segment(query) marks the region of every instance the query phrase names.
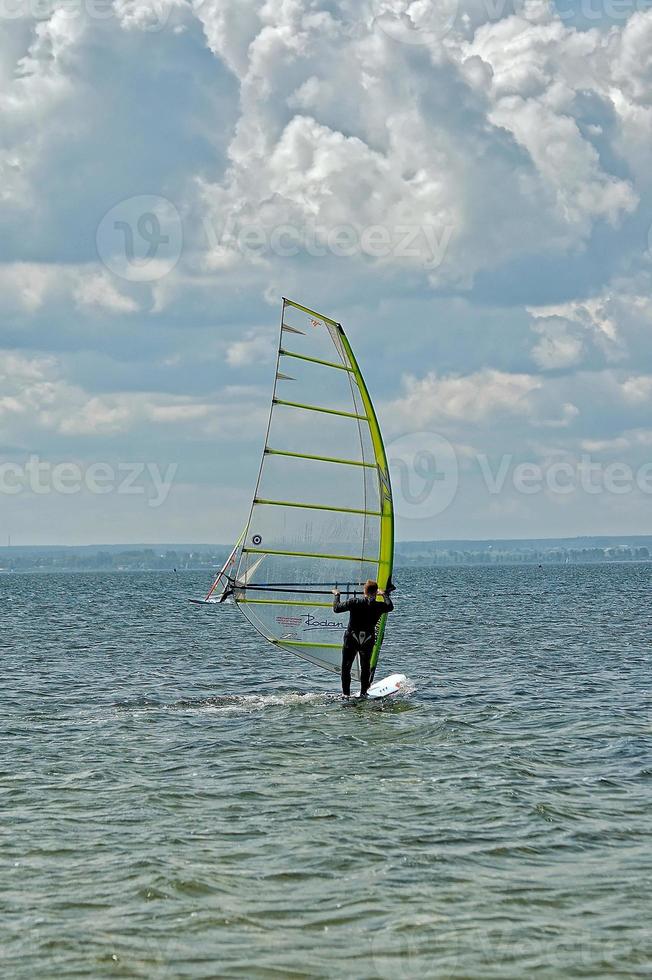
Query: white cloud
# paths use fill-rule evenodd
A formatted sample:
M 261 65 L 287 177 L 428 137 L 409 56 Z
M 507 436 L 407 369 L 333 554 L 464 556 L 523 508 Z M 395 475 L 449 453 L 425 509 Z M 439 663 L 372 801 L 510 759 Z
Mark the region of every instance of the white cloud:
M 172 395 L 161 392 L 122 392 L 94 395 L 78 385 L 69 383 L 62 375 L 62 366 L 55 358 L 35 357 L 0 350 L 0 440 L 7 444 L 28 445 L 38 432 L 62 436 L 93 436 L 98 440 L 139 430 L 144 434 L 151 425 L 168 434 L 175 427 L 186 427 L 193 436 L 203 435 L 226 440 L 259 434 L 267 416 L 268 403 L 256 389 L 226 389 L 215 393 L 211 399 Z
M 43 307 L 45 302 L 61 292 L 63 283 L 68 279 L 68 270 L 45 264 L 17 262 L 0 265 L 0 309 L 7 311 L 23 311 L 28 314 L 34 313 Z
M 93 308 L 118 313 L 129 313 L 138 311 L 138 304 L 135 300 L 120 293 L 115 284 L 106 274 L 101 273 L 97 274 L 91 274 L 84 278 L 74 290 L 73 295 L 75 301 L 80 308 Z
M 91 265 L 16 262 L 0 265 L 0 308 L 9 312 L 18 311 L 28 314 L 34 314 L 46 308 L 71 304 L 86 313 L 91 310 L 101 310 L 119 314 L 135 312 L 140 307 L 134 299 L 121 293 L 114 279 L 104 270 L 100 270 Z
M 622 385 L 623 394 L 626 400 L 635 404 L 640 404 L 652 401 L 652 375 L 628 378 Z
M 275 351 L 275 346 L 269 334 L 251 333 L 243 340 L 232 342 L 226 349 L 226 362 L 232 367 L 245 367 L 255 363 L 266 363 L 272 361 Z
M 215 405 L 205 404 L 192 404 L 181 402 L 165 405 L 152 405 L 148 407 L 147 414 L 152 421 L 163 424 L 202 420 L 211 416 L 215 411 Z
M 646 422 L 652 397 L 651 280 L 645 213 L 652 199 L 652 10 L 583 32 L 573 28 L 544 1 L 492 5 L 462 0 L 457 19 L 441 27 L 429 19 L 430 4 L 388 0 L 196 0 L 118 0 L 113 20 L 63 16 L 63 7 L 39 19 L 10 22 L 0 44 L 0 310 L 0 345 L 22 348 L 0 355 L 0 437 L 5 445 L 59 444 L 181 446 L 205 459 L 205 442 L 260 435 L 267 412 L 266 372 L 273 359 L 274 339 L 259 326 L 277 319 L 266 304 L 289 292 L 311 304 L 328 306 L 357 332 L 363 367 L 386 397 L 387 431 L 431 426 L 446 432 L 468 462 L 481 450 L 546 454 L 579 452 L 583 445 L 639 455 L 649 451 Z M 96 260 L 97 222 L 117 203 L 145 193 L 168 196 L 183 220 L 185 246 L 178 267 L 154 283 L 131 284 L 114 276 Z M 377 225 L 386 233 L 386 246 L 374 252 L 364 237 Z M 262 248 L 243 248 L 242 231 L 259 231 Z M 355 239 L 348 251 L 335 232 L 343 228 Z M 380 12 L 395 23 L 374 23 Z M 235 378 L 252 384 L 226 387 Z
M 58 393 L 59 397 L 55 406 L 41 414 L 41 419 L 47 427 L 54 427 L 61 435 L 72 435 L 95 436 L 110 435 L 126 431 L 133 419 L 128 405 L 120 403 L 120 399 L 94 397 L 84 398 L 80 392 L 61 386 Z
M 623 364 L 629 360 L 637 360 L 638 352 L 652 321 L 652 302 L 649 296 L 642 293 L 641 289 L 650 287 L 650 278 L 645 274 L 637 279 L 616 281 L 600 294 L 592 298 L 542 307 L 529 307 L 528 312 L 533 317 L 532 330 L 541 337 L 532 350 L 532 356 L 536 364 L 545 370 L 585 365 L 592 358 L 609 365 Z
M 438 377 L 433 371 L 420 379 L 410 376 L 403 380 L 404 395 L 389 405 L 388 414 L 396 425 L 400 422 L 420 427 L 447 421 L 475 423 L 487 421 L 499 414 L 528 414 L 532 411 L 531 394 L 541 387 L 541 383 L 535 376 L 510 374 L 493 370 L 486 370 L 467 377 Z
M 481 25 L 469 42 L 453 30 L 442 43 L 431 42 L 432 65 L 407 60 L 412 47 L 395 43 L 360 19 L 355 29 L 325 13 L 311 17 L 304 3 L 268 3 L 259 11 L 263 24 L 254 38 L 255 22 L 247 19 L 247 60 L 240 49 L 237 68 L 242 90 L 242 114 L 229 151 L 231 167 L 224 181 L 200 184 L 217 228 L 229 217 L 235 227 L 257 225 L 268 240 L 274 228 L 288 224 L 309 238 L 315 225 L 328 230 L 347 223 L 358 231 L 379 223 L 392 231 L 402 225 L 454 232 L 443 262 L 428 270 L 433 258 L 424 242 L 406 259 L 393 252 L 388 264 L 429 271 L 432 283 L 469 284 L 477 271 L 529 248 L 542 252 L 583 248 L 599 220 L 617 225 L 637 207 L 638 195 L 631 181 L 606 167 L 601 149 L 606 130 L 596 122 L 585 125 L 582 100 L 593 97 L 597 119 L 613 111 L 613 89 L 619 90 L 619 51 L 613 51 L 611 35 L 566 27 L 547 3 L 526 3 L 521 14 Z M 217 50 L 223 51 L 234 5 L 225 3 L 200 14 Z M 270 244 L 254 257 L 238 255 L 237 242 L 227 236 L 213 255 L 215 263 L 279 258 Z M 377 262 L 361 249 L 356 258 Z
M 532 358 L 538 366 L 545 370 L 551 370 L 570 367 L 580 363 L 584 352 L 584 345 L 581 337 L 575 336 L 570 332 L 571 326 L 568 321 L 555 317 L 547 317 L 535 322 L 533 329 L 542 337 L 532 349 Z
M 20 213 L 30 209 L 33 197 L 32 172 L 38 165 L 46 144 L 46 134 L 51 130 L 53 114 L 64 104 L 74 99 L 75 90 L 73 82 L 67 72 L 67 59 L 85 30 L 85 17 L 68 16 L 63 8 L 55 8 L 48 19 L 33 22 L 31 42 L 16 59 L 13 71 L 6 74 L 0 95 L 0 127 L 3 133 L 3 146 L 0 150 L 0 174 L 3 178 L 2 195 L 4 205 Z

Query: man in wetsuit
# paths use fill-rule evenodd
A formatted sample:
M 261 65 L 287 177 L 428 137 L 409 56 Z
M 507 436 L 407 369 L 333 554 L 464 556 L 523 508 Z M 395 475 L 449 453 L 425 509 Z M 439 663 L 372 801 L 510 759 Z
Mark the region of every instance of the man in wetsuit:
M 355 597 L 341 603 L 340 590 L 334 589 L 333 611 L 337 613 L 350 612 L 349 625 L 345 631 L 342 655 L 342 687 L 344 696 L 350 697 L 351 671 L 356 655 L 360 657 L 361 681 L 361 697 L 366 697 L 371 680 L 371 659 L 375 642 L 377 625 L 382 616 L 386 613 L 393 611 L 394 607 L 390 598 L 379 590 L 377 582 L 368 579 L 364 587 L 364 597 Z M 382 602 L 377 601 L 377 595 L 382 596 Z

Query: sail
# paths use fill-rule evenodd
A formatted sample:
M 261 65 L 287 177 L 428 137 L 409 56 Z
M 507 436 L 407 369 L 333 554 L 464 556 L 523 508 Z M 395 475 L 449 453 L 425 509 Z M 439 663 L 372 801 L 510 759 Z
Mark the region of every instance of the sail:
M 218 573 L 204 601 L 207 602 L 213 601 L 220 602 L 224 601 L 227 596 L 230 589 L 229 577 L 235 565 L 239 549 L 244 539 L 245 530 L 243 531 L 227 560 Z
M 212 583 L 208 593 L 203 599 L 188 599 L 189 602 L 196 605 L 213 604 L 219 604 L 227 600 L 232 592 L 232 572 L 236 565 L 238 558 L 238 552 L 244 540 L 246 528 L 242 533 L 231 552 Z
M 260 471 L 250 515 L 241 544 L 237 572 L 234 578 L 234 598 L 246 618 L 273 644 L 326 669 L 339 673 L 346 617 L 333 615 L 331 590 L 337 585 L 344 597 L 361 593 L 364 582 L 371 577 L 383 591 L 391 579 L 394 547 L 394 520 L 390 479 L 382 437 L 371 399 L 346 335 L 338 322 L 284 299 L 272 405 Z M 375 669 L 383 638 L 386 616 L 380 620 L 372 662 Z

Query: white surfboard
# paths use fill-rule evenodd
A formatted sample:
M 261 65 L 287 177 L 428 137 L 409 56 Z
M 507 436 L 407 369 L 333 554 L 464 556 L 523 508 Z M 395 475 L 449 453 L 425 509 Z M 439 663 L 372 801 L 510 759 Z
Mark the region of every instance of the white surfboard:
M 371 685 L 368 691 L 368 699 L 380 699 L 393 696 L 401 692 L 407 681 L 406 675 L 395 673 Z

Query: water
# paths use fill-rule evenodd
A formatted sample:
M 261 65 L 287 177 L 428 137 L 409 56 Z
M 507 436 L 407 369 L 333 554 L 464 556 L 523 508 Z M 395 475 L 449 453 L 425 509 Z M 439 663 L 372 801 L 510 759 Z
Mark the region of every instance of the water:
M 157 574 L 26 576 L 0 577 L 3 666 L 0 729 L 0 975 L 4 978 L 90 977 L 405 978 L 643 977 L 652 973 L 652 825 L 650 565 L 466 568 L 402 572 L 383 665 L 407 671 L 417 689 L 400 703 L 346 707 L 335 696 L 337 680 L 262 643 L 234 608 L 193 607 L 182 601 L 207 585 L 201 576 Z

